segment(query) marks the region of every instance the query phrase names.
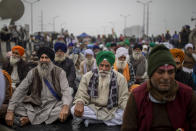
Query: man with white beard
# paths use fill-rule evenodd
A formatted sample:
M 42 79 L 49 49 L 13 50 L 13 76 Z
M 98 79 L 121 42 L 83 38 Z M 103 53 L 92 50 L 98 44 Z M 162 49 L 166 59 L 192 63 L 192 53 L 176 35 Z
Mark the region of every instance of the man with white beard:
M 142 55 L 142 46 L 138 44 L 135 44 L 133 48 L 132 56 L 130 58 L 130 62 L 133 66 L 134 71 L 136 78 L 135 76 L 136 82 L 134 83 L 139 84 L 140 84 L 144 82 L 145 80 L 146 78 L 147 80 L 147 61 L 145 57 L 145 56 Z
M 74 95 L 77 90 L 75 83 L 76 76 L 74 62 L 73 64 L 73 60 L 69 59 L 66 53 L 67 51 L 67 45 L 66 47 L 65 43 L 59 42 L 54 45 L 55 53 L 55 59 L 54 64 L 62 68 L 66 73 L 67 79 L 70 87 L 74 90 Z
M 187 72 L 191 74 L 193 72 L 193 68 L 196 63 L 196 57 L 194 56 L 196 56 L 194 52 L 193 51 L 193 45 L 190 43 L 189 43 L 185 45 L 185 55 L 183 65 L 183 71 Z
M 38 50 L 38 54 L 39 60 L 38 66 L 29 71 L 26 77 L 16 89 L 11 99 L 10 100 L 6 116 L 6 121 L 7 125 L 12 126 L 14 122 L 14 124 L 18 125 L 23 126 L 29 123 L 35 125 L 43 123 L 50 124 L 59 119 L 62 123 L 66 120 L 69 114 L 69 109 L 72 102 L 72 97 L 70 93 L 69 85 L 67 80 L 65 71 L 59 67 L 55 66 L 52 62 L 54 59 L 54 55 L 55 55 L 53 50 L 47 47 L 43 47 Z
M 113 66 L 114 70 L 115 70 L 121 73 L 126 79 L 128 84 L 128 88 L 132 86 L 135 82 L 135 76 L 132 64 L 128 62 L 129 58 L 128 51 L 129 50 L 123 47 L 121 47 L 117 49 L 116 52 L 116 60 L 114 64 L 114 68 Z
M 96 69 L 87 73 L 83 76 L 78 89 L 76 95 L 74 99 L 74 105 L 71 109 L 71 112 L 73 116 L 72 127 L 74 129 L 79 128 L 82 121 L 85 120 L 84 122 L 86 127 L 91 123 L 91 124 L 100 123 L 104 123 L 108 126 L 121 125 L 122 123 L 122 117 L 128 97 L 128 93 L 127 82 L 123 75 L 120 73 L 112 69 L 112 65 L 113 65 L 115 61 L 115 57 L 113 53 L 110 51 L 102 51 L 97 54 L 96 58 L 96 62 L 98 67 L 98 69 Z
M 142 53 L 147 59 L 148 55 L 148 46 L 147 45 L 143 45 L 142 48 Z
M 85 60 L 81 62 L 80 67 L 80 71 L 81 75 L 83 75 L 90 71 L 92 71 L 92 70 L 97 68 L 96 65 L 96 60 L 94 58 L 94 54 L 92 50 L 90 49 L 86 49 L 84 55 L 85 53 Z
M 22 59 L 22 55 L 23 56 L 25 51 L 23 47 L 17 45 L 12 48 L 12 54 L 8 60 L 10 60 L 4 63 L 2 68 L 8 72 L 11 76 L 12 82 L 12 87 L 15 91 L 15 89 L 21 82 L 26 76 L 28 72 L 28 70 L 27 63 Z

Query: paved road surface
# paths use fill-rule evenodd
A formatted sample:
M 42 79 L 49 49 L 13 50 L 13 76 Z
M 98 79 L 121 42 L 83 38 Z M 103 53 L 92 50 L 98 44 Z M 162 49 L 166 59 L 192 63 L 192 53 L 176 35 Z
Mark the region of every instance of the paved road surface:
M 55 122 L 54 124 L 48 125 L 43 124 L 39 125 L 33 125 L 35 126 L 29 125 L 27 125 L 23 127 L 14 127 L 15 131 L 73 131 L 72 128 L 71 124 L 71 120 L 70 117 L 66 123 Z M 84 124 L 82 124 L 81 128 L 80 128 L 76 131 L 120 131 L 120 126 L 115 126 L 109 127 L 104 124 L 91 124 L 87 127 L 84 126 Z

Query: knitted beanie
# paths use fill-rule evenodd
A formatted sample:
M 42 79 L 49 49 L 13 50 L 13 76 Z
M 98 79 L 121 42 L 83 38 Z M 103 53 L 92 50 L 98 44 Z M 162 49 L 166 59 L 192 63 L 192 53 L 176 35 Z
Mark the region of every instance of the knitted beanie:
M 152 50 L 149 55 L 148 60 L 148 70 L 147 72 L 149 77 L 151 77 L 157 68 L 163 65 L 167 64 L 172 65 L 176 67 L 176 64 L 171 53 L 170 53 L 169 49 L 165 47 L 165 46 L 161 44 L 162 45 L 156 45 Z

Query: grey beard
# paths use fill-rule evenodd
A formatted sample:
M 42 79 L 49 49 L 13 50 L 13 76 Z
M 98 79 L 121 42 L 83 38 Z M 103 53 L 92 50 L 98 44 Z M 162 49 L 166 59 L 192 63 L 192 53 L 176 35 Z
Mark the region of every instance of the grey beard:
M 38 67 L 38 72 L 41 78 L 48 78 L 49 74 L 53 67 L 53 66 L 52 62 L 47 63 L 43 63 L 39 62 Z
M 15 65 L 16 63 L 20 61 L 20 58 L 18 58 L 11 56 L 10 59 L 10 63 L 11 65 Z
M 105 71 L 99 70 L 99 73 L 102 78 L 106 78 L 104 77 L 109 76 L 110 72 L 111 71 Z
M 118 69 L 124 69 L 126 67 L 127 61 L 125 60 L 126 61 L 121 61 L 117 59 L 116 65 Z
M 93 59 L 90 60 L 86 59 L 86 64 L 90 66 L 92 65 L 94 61 L 93 60 Z
M 62 57 L 61 55 L 60 57 L 55 54 L 55 61 L 57 62 L 61 62 L 65 60 L 66 56 L 65 53 Z
M 140 53 L 134 52 L 133 50 L 133 57 L 135 60 L 139 60 L 141 58 L 142 54 Z

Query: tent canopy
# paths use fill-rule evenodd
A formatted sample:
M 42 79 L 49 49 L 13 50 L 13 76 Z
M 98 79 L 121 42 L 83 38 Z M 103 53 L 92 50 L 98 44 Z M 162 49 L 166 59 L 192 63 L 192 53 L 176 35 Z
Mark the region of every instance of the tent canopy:
M 77 37 L 82 37 L 82 38 L 86 37 L 90 37 L 90 35 L 88 35 L 88 34 L 84 32 L 84 33 L 81 34 Z

